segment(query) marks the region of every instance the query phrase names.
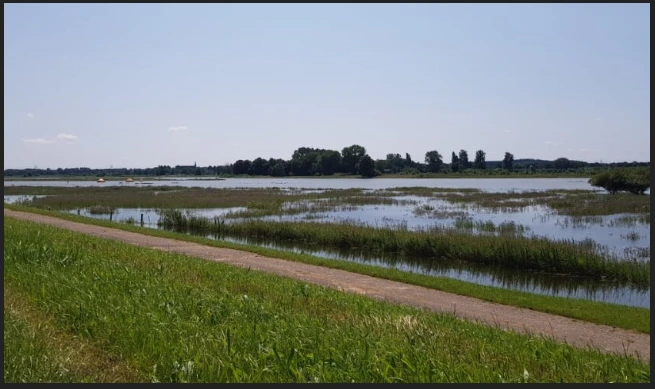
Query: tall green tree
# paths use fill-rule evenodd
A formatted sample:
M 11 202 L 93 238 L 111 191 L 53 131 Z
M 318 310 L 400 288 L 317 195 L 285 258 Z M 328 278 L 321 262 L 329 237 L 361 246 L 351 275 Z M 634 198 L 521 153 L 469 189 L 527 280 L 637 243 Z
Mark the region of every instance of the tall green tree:
M 341 153 L 342 157 L 342 163 L 344 170 L 344 172 L 352 174 L 357 174 L 357 164 L 364 155 L 366 155 L 366 148 L 356 144 L 351 146 L 344 148 Z
M 356 165 L 356 172 L 363 177 L 366 178 L 374 177 L 376 175 L 375 170 L 375 164 L 372 158 L 368 154 L 364 154 L 360 159 Z
M 318 171 L 317 160 L 322 150 L 308 147 L 300 147 L 294 151 L 291 159 L 288 164 L 288 173 L 297 176 L 312 176 L 319 172 Z
M 459 159 L 455 152 L 452 152 L 451 159 L 451 169 L 454 173 L 455 172 L 459 171 Z
M 563 158 L 557 158 L 557 159 L 553 161 L 554 168 L 559 169 L 567 169 L 571 168 L 571 162 L 569 159 L 565 158 L 561 157 Z
M 459 162 L 460 170 L 465 170 L 471 168 L 471 164 L 469 160 L 467 151 L 463 149 L 459 151 Z
M 268 165 L 268 161 L 260 157 L 259 157 L 252 161 L 251 168 L 253 176 L 254 175 L 267 175 L 268 173 L 269 166 Z
M 425 162 L 427 166 L 427 170 L 430 172 L 439 172 L 443 164 L 442 156 L 438 151 L 432 150 L 425 153 Z
M 232 169 L 234 175 L 238 175 L 249 174 L 250 167 L 251 163 L 249 160 L 238 160 L 233 164 Z
M 286 170 L 284 164 L 285 163 L 277 162 L 269 168 L 269 175 L 276 177 L 279 177 L 286 176 Z
M 410 167 L 414 167 L 415 163 L 413 162 L 411 157 L 409 153 L 406 153 L 405 158 L 405 162 L 404 160 L 405 166 L 405 167 L 412 168 Z
M 513 166 L 514 158 L 513 154 L 509 153 L 510 152 L 505 152 L 504 158 L 502 163 L 503 169 L 509 170 L 509 171 L 513 170 Z
M 403 169 L 405 165 L 405 161 L 401 156 L 400 154 L 396 153 L 390 153 L 386 155 L 387 167 L 388 165 L 392 173 L 397 173 L 403 170 Z
M 316 161 L 318 172 L 319 174 L 327 176 L 332 175 L 338 171 L 340 167 L 342 162 L 342 158 L 341 154 L 337 151 L 333 150 L 323 150 L 319 155 Z
M 475 159 L 473 165 L 474 169 L 486 169 L 486 155 L 484 151 L 483 150 L 479 150 L 477 151 L 476 152 Z

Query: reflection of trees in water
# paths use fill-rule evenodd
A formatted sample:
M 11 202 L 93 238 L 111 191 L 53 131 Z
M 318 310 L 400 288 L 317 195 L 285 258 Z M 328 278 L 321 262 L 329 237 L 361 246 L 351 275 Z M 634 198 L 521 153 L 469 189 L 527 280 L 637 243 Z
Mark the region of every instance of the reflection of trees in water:
M 650 288 L 646 286 L 639 286 L 625 283 L 605 282 L 581 277 L 549 275 L 523 271 L 515 271 L 468 263 L 460 261 L 439 260 L 432 258 L 413 258 L 397 254 L 341 249 L 328 249 L 313 245 L 307 245 L 284 242 L 273 242 L 263 239 L 227 238 L 226 240 L 240 243 L 257 245 L 314 255 L 326 258 L 397 269 L 420 274 L 449 277 L 480 284 L 533 293 L 575 297 L 596 300 L 601 296 L 603 301 L 619 303 L 631 292 L 639 294 L 649 293 Z

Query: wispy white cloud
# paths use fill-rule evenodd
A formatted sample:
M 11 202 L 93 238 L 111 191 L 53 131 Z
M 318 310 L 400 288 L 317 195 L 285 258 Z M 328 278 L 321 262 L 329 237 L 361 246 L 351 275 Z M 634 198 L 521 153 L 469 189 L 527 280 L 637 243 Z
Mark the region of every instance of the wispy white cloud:
M 43 138 L 35 138 L 31 139 L 23 139 L 24 142 L 29 143 L 44 144 L 53 143 L 56 141 Z
M 60 133 L 53 139 L 40 138 L 22 139 L 25 143 L 46 144 L 56 143 L 57 141 L 66 142 L 70 143 L 75 141 L 79 138 L 72 134 Z
M 169 131 L 176 132 L 185 131 L 189 131 L 189 127 L 185 126 L 174 126 L 176 127 L 171 127 L 170 126 Z
M 61 133 L 56 136 L 56 137 L 58 140 L 65 141 L 75 141 L 79 138 L 76 136 L 71 134 Z
M 26 115 L 28 119 L 32 119 L 34 118 L 34 114 L 30 113 L 26 113 L 28 114 Z

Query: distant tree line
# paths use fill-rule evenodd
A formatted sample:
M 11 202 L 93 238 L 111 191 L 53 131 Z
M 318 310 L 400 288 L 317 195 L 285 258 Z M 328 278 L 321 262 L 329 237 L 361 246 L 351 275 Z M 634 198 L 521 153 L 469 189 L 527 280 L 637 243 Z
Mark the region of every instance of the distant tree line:
M 369 156 L 363 146 L 355 144 L 344 148 L 340 151 L 307 147 L 301 147 L 295 150 L 289 160 L 259 157 L 253 160 L 237 160 L 232 164 L 200 167 L 180 165 L 173 167 L 166 165 L 148 168 L 124 168 L 92 169 L 84 167 L 77 168 L 37 169 L 4 169 L 4 177 L 75 176 L 94 176 L 98 177 L 119 176 L 173 176 L 177 175 L 216 176 L 272 176 L 276 177 L 291 176 L 313 176 L 358 175 L 364 177 L 373 177 L 383 174 L 395 174 L 414 175 L 424 173 L 457 174 L 502 174 L 520 173 L 524 174 L 576 172 L 583 168 L 595 172 L 599 168 L 651 166 L 649 162 L 593 163 L 559 158 L 552 161 L 533 159 L 515 159 L 512 153 L 506 151 L 502 161 L 486 161 L 486 152 L 477 149 L 472 162 L 464 149 L 451 153 L 450 163 L 446 163 L 442 154 L 436 150 L 427 151 L 421 160 L 414 161 L 408 152 L 403 155 L 389 152 L 384 159 L 375 160 Z

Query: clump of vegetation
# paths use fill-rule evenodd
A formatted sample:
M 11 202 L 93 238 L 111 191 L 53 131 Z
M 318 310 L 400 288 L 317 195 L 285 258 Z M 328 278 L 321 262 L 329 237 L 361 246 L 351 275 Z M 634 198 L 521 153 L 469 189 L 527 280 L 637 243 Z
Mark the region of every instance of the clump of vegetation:
M 599 279 L 633 282 L 637 284 L 646 284 L 650 282 L 650 263 L 635 263 L 600 254 L 593 247 L 568 240 L 554 241 L 539 237 L 526 237 L 519 234 L 524 230 L 516 224 L 506 223 L 499 227 L 500 235 L 473 235 L 469 232 L 460 232 L 439 228 L 427 228 L 411 231 L 404 225 L 393 227 L 378 227 L 348 222 L 337 223 L 279 222 L 256 220 L 251 219 L 240 223 L 227 223 L 220 216 L 213 219 L 185 214 L 178 210 L 161 210 L 158 226 L 169 230 L 206 235 L 258 238 L 301 243 L 311 243 L 333 249 L 362 249 L 380 253 L 399 253 L 421 257 L 427 261 L 456 260 L 489 265 L 510 269 L 519 269 L 538 272 L 575 275 Z M 461 218 L 456 228 L 472 230 L 475 225 L 471 219 Z
M 640 239 L 641 237 L 639 233 L 635 231 L 632 231 L 627 234 L 621 235 L 621 238 L 626 239 L 632 241 L 636 241 Z
M 593 176 L 589 180 L 589 184 L 596 187 L 600 187 L 606 190 L 611 194 L 615 194 L 619 192 L 629 192 L 635 194 L 643 194 L 650 186 L 650 167 L 624 168 L 612 169 L 604 171 Z
M 137 221 L 136 220 L 134 217 L 128 217 L 122 222 L 129 225 L 135 225 Z
M 99 214 L 110 214 L 115 213 L 115 208 L 107 206 L 97 205 L 88 208 L 89 213 L 94 215 Z

